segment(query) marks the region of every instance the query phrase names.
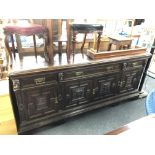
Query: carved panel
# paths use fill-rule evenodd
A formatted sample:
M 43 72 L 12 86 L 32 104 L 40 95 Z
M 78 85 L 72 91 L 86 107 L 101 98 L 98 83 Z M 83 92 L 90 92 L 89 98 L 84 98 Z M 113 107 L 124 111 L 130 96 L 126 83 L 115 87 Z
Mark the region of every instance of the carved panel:
M 125 92 L 133 90 L 138 89 L 138 88 L 140 81 L 143 69 L 140 68 L 139 70 L 135 70 L 129 71 L 124 73 L 121 80 L 122 84 L 124 81 L 124 83 L 123 87 L 120 87 L 120 92 Z
M 44 115 L 49 113 L 53 113 L 57 111 L 58 109 L 58 105 L 57 96 L 58 92 L 57 90 L 57 86 L 53 85 L 44 85 L 46 86 L 34 87 L 36 88 L 23 89 L 22 93 L 23 95 L 24 102 L 27 106 L 27 109 L 25 109 L 29 118 L 36 118 L 36 117 Z
M 117 75 L 113 75 L 104 77 L 100 77 L 96 79 L 94 83 L 95 91 L 95 93 L 93 90 L 93 93 L 94 99 L 105 98 L 110 96 L 114 96 L 112 95 L 116 94 L 118 87 L 118 77 L 120 77 L 116 74 Z
M 92 81 L 90 80 L 86 80 L 88 81 L 80 81 L 70 82 L 66 83 L 65 88 L 66 95 L 65 97 L 66 107 L 71 107 L 82 104 L 87 103 L 91 100 L 91 95 L 92 85 Z

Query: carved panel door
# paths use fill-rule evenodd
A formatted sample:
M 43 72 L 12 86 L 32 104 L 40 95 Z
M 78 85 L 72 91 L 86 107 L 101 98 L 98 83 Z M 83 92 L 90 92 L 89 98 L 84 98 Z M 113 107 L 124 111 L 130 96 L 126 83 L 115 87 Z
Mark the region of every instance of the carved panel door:
M 116 73 L 114 74 L 108 75 L 103 77 L 99 77 L 94 80 L 93 96 L 94 99 L 100 99 L 108 97 L 113 96 L 116 94 L 117 94 L 118 90 L 118 81 L 120 77 L 120 75 Z
M 81 105 L 87 103 L 91 101 L 92 97 L 91 92 L 92 94 L 92 80 L 78 80 L 74 81 L 69 81 L 64 84 L 65 90 L 65 103 L 67 108 L 76 106 Z
M 140 70 L 135 70 L 124 72 L 124 73 L 119 83 L 120 83 L 119 88 L 120 92 L 123 92 L 121 93 L 134 90 L 138 89 L 138 88 L 141 78 L 143 70 L 144 69 L 138 69 Z
M 26 88 L 22 90 L 22 96 L 26 111 L 25 112 L 28 120 L 29 119 L 36 118 L 42 116 L 46 116 L 44 115 L 49 114 L 55 113 L 57 112 L 59 108 L 58 103 L 58 97 L 57 99 L 58 94 L 58 90 L 57 85 L 44 85 L 35 87 L 27 88 Z
M 119 92 L 122 93 L 129 91 L 135 90 L 138 89 L 139 84 L 140 82 L 144 67 L 145 67 L 146 61 L 144 61 L 140 60 L 142 61 L 136 61 L 125 63 L 122 64 L 122 74 L 120 80 L 118 82 Z

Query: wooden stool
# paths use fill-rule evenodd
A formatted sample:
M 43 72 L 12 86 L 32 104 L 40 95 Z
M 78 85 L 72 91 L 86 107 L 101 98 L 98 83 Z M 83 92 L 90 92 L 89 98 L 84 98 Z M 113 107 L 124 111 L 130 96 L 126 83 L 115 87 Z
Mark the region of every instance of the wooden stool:
M 116 50 L 120 50 L 126 46 L 127 46 L 128 50 L 131 46 L 132 40 L 131 38 L 123 37 L 119 37 L 113 36 L 115 37 L 109 37 L 109 41 L 110 41 L 108 49 L 109 52 L 111 49 L 112 44 L 116 45 Z
M 36 60 L 37 62 L 37 55 L 36 44 L 36 40 L 35 36 L 36 34 L 39 38 L 43 38 L 45 40 L 45 44 L 44 48 L 45 46 L 44 52 L 48 53 L 47 52 L 48 35 L 48 31 L 46 27 L 41 25 L 34 24 L 18 25 L 14 24 L 16 25 L 12 25 L 6 26 L 2 29 L 4 29 L 5 39 L 5 45 L 8 51 L 11 61 L 11 66 L 13 62 L 12 54 L 13 52 L 14 59 L 16 58 L 15 51 L 14 41 L 13 36 L 15 34 L 23 36 L 30 36 L 32 35 L 33 37 L 34 49 Z M 11 37 L 12 47 L 12 51 L 9 45 L 9 37 Z
M 92 33 L 96 32 L 98 33 L 97 44 L 97 51 L 98 53 L 100 43 L 100 39 L 102 34 L 103 28 L 103 26 L 99 24 L 71 24 L 71 29 L 73 33 L 73 37 L 72 44 L 73 42 L 73 47 L 72 51 L 74 55 L 74 53 L 76 42 L 76 36 L 78 33 L 82 33 L 86 34 L 84 36 L 83 42 L 81 48 L 81 52 L 83 55 L 83 50 L 86 39 L 86 37 L 88 33 Z

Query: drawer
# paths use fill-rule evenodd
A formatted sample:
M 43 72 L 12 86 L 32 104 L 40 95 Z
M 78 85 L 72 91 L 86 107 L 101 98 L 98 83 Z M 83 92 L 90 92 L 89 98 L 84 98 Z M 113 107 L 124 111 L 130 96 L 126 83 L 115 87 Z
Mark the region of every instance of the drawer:
M 57 75 L 56 73 L 52 73 L 50 74 L 45 74 L 33 75 L 25 76 L 23 79 L 23 76 L 20 80 L 19 78 L 20 82 L 20 86 L 23 88 L 28 87 L 41 85 L 46 84 L 57 83 Z
M 65 71 L 64 72 L 60 72 L 58 73 L 58 77 L 59 81 L 68 80 L 76 79 L 81 78 L 88 77 L 92 77 L 100 75 L 105 74 L 112 72 L 112 73 L 117 72 L 119 72 L 121 68 L 119 64 L 107 65 L 103 64 L 105 65 L 102 64 L 100 65 L 92 66 L 91 68 L 91 66 L 83 68 L 74 69 Z
M 146 62 L 145 60 L 143 60 L 139 61 L 125 62 L 120 64 L 123 71 L 124 69 L 124 71 L 127 70 L 132 70 L 138 68 L 143 68 L 145 66 Z

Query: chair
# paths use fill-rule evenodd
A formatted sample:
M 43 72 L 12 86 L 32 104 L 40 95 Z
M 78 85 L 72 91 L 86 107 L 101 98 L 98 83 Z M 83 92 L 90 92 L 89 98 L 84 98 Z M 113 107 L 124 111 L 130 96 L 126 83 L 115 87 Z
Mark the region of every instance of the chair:
M 94 33 L 94 32 L 98 33 L 97 44 L 97 52 L 99 51 L 100 41 L 103 29 L 103 26 L 100 24 L 71 24 L 72 36 L 72 41 L 73 45 L 72 46 L 72 52 L 73 56 L 75 54 L 74 50 L 75 52 L 76 40 L 76 35 L 80 33 L 83 33 L 84 35 L 83 44 L 82 42 L 81 50 L 82 55 L 83 53 L 83 49 L 86 41 L 86 37 L 88 33 Z
M 149 115 L 153 113 L 155 113 L 155 89 L 151 91 L 147 96 L 145 104 L 146 111 L 147 115 Z
M 28 36 L 33 36 L 34 49 L 36 60 L 37 62 L 37 55 L 36 40 L 35 36 L 37 35 L 39 38 L 43 38 L 45 42 L 44 51 L 45 52 L 47 52 L 48 33 L 48 31 L 46 27 L 41 25 L 35 24 L 28 24 L 30 23 L 23 25 L 19 24 L 15 24 L 6 26 L 2 29 L 4 29 L 5 39 L 5 45 L 9 54 L 11 61 L 11 66 L 13 62 L 12 52 L 15 60 L 16 59 L 15 48 L 13 35 Z M 11 38 L 12 48 L 9 46 L 9 37 Z M 17 45 L 18 47 L 18 44 Z

